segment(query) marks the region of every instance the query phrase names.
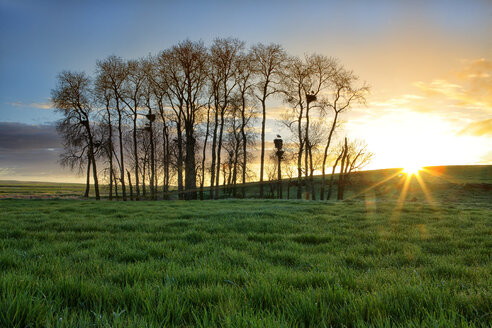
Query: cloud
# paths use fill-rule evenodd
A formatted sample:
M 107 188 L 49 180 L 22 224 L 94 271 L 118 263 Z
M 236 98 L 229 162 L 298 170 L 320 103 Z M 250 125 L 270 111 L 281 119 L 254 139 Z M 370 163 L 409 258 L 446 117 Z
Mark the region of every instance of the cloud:
M 68 171 L 61 168 L 58 162 L 59 157 L 62 151 L 62 143 L 54 125 L 32 125 L 20 123 L 0 122 L 0 179 L 31 180 L 52 180 L 56 177 L 63 177 L 64 180 L 73 180 L 73 176 Z
M 450 100 L 456 101 L 459 105 L 466 106 L 472 105 L 476 107 L 485 108 L 492 110 L 492 61 L 483 58 L 471 61 L 465 61 L 462 69 L 454 73 L 451 79 L 436 79 L 428 83 L 420 81 L 413 84 L 420 89 L 427 97 L 443 96 Z
M 37 102 L 27 103 L 22 102 L 18 101 L 20 102 L 11 102 L 6 104 L 8 104 L 17 107 L 27 107 L 43 109 L 54 109 L 54 107 L 52 103 L 41 103 Z
M 400 107 L 406 105 L 407 105 L 419 100 L 425 99 L 425 97 L 420 95 L 410 94 L 405 94 L 400 96 L 378 101 L 373 101 L 369 103 L 369 106 L 373 107 L 388 108 Z
M 427 82 L 419 81 L 413 83 L 415 91 L 397 96 L 375 99 L 368 105 L 380 113 L 405 112 L 413 112 L 439 115 L 444 120 L 460 124 L 456 131 L 464 130 L 461 121 L 476 122 L 485 121 L 491 117 L 492 113 L 492 61 L 482 58 L 481 59 L 464 61 L 462 67 L 445 77 L 439 77 Z M 476 127 L 473 134 L 484 132 Z M 468 134 L 468 132 L 464 131 L 460 134 Z
M 54 125 L 31 125 L 22 123 L 0 122 L 0 150 L 4 150 L 15 151 L 29 149 L 55 149 L 61 147 L 61 139 L 57 133 Z
M 468 125 L 458 133 L 458 135 L 462 135 L 483 136 L 492 136 L 492 119 L 488 119 L 484 120 L 471 123 Z

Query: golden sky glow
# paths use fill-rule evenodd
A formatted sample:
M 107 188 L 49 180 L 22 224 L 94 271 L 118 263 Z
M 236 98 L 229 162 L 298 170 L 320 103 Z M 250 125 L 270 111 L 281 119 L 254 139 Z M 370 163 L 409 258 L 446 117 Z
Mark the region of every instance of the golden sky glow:
M 416 81 L 407 86 L 409 93 L 371 100 L 367 108 L 355 109 L 347 123 L 346 131 L 352 131 L 358 136 L 366 139 L 376 157 L 371 166 L 375 168 L 392 167 L 404 167 L 411 162 L 421 166 L 463 164 L 492 164 L 492 63 L 484 58 L 471 61 L 462 61 L 463 65 L 460 69 L 449 73 L 449 78 L 438 77 L 429 81 Z

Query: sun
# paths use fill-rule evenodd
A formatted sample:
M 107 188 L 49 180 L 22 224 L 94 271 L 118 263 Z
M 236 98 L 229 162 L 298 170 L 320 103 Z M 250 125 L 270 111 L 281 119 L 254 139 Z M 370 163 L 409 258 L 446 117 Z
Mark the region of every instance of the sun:
M 416 164 L 412 164 L 408 165 L 403 168 L 403 172 L 407 174 L 408 175 L 414 175 L 418 174 L 419 171 L 422 170 L 422 167 Z

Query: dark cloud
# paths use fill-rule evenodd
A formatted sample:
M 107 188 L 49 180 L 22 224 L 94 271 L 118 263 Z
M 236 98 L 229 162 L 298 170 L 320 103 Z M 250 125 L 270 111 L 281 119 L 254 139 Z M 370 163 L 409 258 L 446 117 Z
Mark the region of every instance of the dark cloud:
M 62 148 L 61 139 L 57 133 L 54 125 L 32 125 L 20 123 L 4 122 L 0 122 L 0 150 L 15 150 L 13 151 L 22 150 L 49 149 Z
M 20 123 L 0 122 L 0 180 L 20 179 L 23 180 L 58 180 L 63 179 L 67 180 L 74 175 L 60 167 L 58 160 L 62 150 L 61 138 L 57 134 L 56 129 L 54 125 L 32 125 Z

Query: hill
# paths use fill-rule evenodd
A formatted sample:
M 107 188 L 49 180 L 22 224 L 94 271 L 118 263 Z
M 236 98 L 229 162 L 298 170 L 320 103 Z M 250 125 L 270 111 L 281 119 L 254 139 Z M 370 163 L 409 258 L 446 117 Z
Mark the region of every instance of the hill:
M 488 195 L 492 193 L 492 165 L 474 165 L 472 166 L 443 166 L 425 167 L 419 174 L 419 180 L 414 176 L 409 179 L 407 189 L 407 195 L 409 199 L 421 200 L 428 198 L 424 191 L 426 189 L 442 201 L 466 201 L 466 198 L 473 198 L 477 201 L 492 201 Z M 371 170 L 352 173 L 346 192 L 346 199 L 366 199 L 371 198 L 385 200 L 399 198 L 408 176 L 400 168 Z M 13 181 L 0 180 L 0 198 L 80 198 L 85 190 L 85 184 L 69 183 L 60 183 Z M 296 197 L 296 179 L 283 179 L 283 199 L 292 199 Z M 246 198 L 258 198 L 258 183 L 254 182 L 236 186 L 236 197 L 240 196 L 241 188 L 246 187 Z M 266 198 L 277 198 L 276 191 L 276 181 L 265 182 L 265 192 Z M 222 187 L 220 198 L 234 198 L 234 190 Z M 316 199 L 318 199 L 321 182 L 320 176 L 314 177 Z M 107 197 L 108 189 L 107 185 L 100 185 L 102 196 Z M 178 199 L 176 191 L 172 191 L 168 196 L 172 199 Z M 334 194 L 336 194 L 337 180 L 337 173 L 334 178 Z M 205 200 L 209 193 L 205 189 Z M 93 188 L 91 188 L 91 196 L 93 196 Z M 307 197 L 304 191 L 303 198 Z M 328 185 L 329 175 L 326 182 Z

